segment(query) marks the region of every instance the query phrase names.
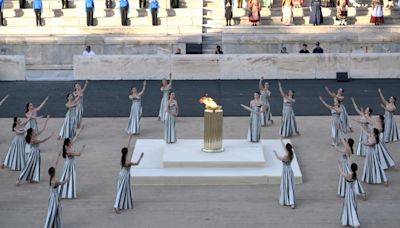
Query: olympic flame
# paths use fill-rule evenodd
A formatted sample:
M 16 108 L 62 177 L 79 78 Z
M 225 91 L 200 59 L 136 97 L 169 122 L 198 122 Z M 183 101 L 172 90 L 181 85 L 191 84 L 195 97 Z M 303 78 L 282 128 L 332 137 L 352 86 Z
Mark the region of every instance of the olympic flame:
M 201 98 L 200 99 L 200 104 L 204 104 L 206 109 L 213 110 L 219 109 L 222 107 L 218 105 L 217 104 L 211 97 L 205 96 Z

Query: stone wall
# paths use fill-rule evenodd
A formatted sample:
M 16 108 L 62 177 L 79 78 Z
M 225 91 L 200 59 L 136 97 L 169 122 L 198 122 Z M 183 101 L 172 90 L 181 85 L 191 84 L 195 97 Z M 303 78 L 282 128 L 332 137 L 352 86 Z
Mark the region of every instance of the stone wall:
M 358 54 L 253 54 L 231 55 L 117 55 L 103 56 L 99 55 L 92 57 L 74 56 L 74 76 L 76 80 L 120 80 L 143 79 L 159 79 L 166 78 L 171 71 L 174 79 L 183 80 L 206 80 L 219 79 L 223 80 L 236 79 L 254 79 L 262 76 L 273 79 L 336 79 L 336 72 L 348 72 L 351 78 L 400 78 L 400 72 L 398 68 L 400 61 L 400 53 L 378 53 Z
M 25 60 L 24 56 L 18 55 L 0 55 L 0 81 L 10 81 L 25 80 Z

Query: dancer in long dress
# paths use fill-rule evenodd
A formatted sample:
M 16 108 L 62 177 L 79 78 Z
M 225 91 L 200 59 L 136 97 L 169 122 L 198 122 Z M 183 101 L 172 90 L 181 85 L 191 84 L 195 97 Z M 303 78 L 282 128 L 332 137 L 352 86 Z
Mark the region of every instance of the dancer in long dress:
M 40 176 L 41 158 L 39 146 L 40 144 L 45 142 L 50 139 L 53 135 L 53 133 L 49 136 L 46 138 L 42 139 L 38 139 L 39 134 L 35 132 L 32 128 L 27 129 L 26 139 L 26 143 L 30 145 L 31 147 L 31 151 L 29 156 L 26 162 L 25 166 L 22 170 L 20 175 L 18 179 L 17 186 L 20 185 L 21 181 L 28 181 L 32 183 L 38 183 L 40 180 Z
M 163 94 L 160 105 L 159 113 L 158 116 L 158 120 L 164 121 L 165 119 L 166 111 L 169 98 L 169 92 L 171 91 L 172 87 L 172 76 L 173 75 L 169 74 L 169 82 L 165 79 L 162 80 L 162 85 L 160 89 Z
M 385 130 L 384 126 L 385 122 L 385 118 L 383 115 L 379 115 L 375 120 L 369 119 L 368 120 L 368 121 L 374 128 L 378 129 L 379 133 L 379 142 L 376 147 L 377 152 L 379 160 L 383 169 L 387 169 L 395 166 L 395 163 L 383 139 L 383 135 Z
M 342 138 L 341 140 L 344 147 L 343 149 L 339 149 L 339 148 L 335 146 L 336 151 L 341 154 L 340 155 L 339 162 L 341 164 L 342 170 L 346 175 L 350 173 L 351 172 L 350 165 L 350 158 L 353 153 L 354 140 L 352 138 L 346 139 Z M 346 180 L 344 176 L 340 175 L 337 194 L 341 197 L 345 197 L 346 189 Z M 363 187 L 359 181 L 355 179 L 354 185 L 354 189 L 353 189 L 356 194 L 357 195 L 361 195 L 364 200 L 366 200 L 366 193 Z
M 367 128 L 363 127 L 363 131 L 368 134 L 368 140 L 361 143 L 366 146 L 367 146 L 368 150 L 366 158 L 364 163 L 364 167 L 362 179 L 365 183 L 372 184 L 377 184 L 384 183 L 388 187 L 388 180 L 384 170 L 379 159 L 376 147 L 379 142 L 379 130 L 375 128 L 369 134 Z
M 64 140 L 62 151 L 62 156 L 65 160 L 66 159 L 63 170 L 60 180 L 63 181 L 67 179 L 68 175 L 71 175 L 71 177 L 67 183 L 59 187 L 58 191 L 60 195 L 61 198 L 65 198 L 72 199 L 77 198 L 76 185 L 76 171 L 74 162 L 74 158 L 77 156 L 81 156 L 82 153 L 85 148 L 85 145 L 83 145 L 81 151 L 77 152 L 73 150 L 73 145 L 81 131 L 79 130 L 75 138 L 71 140 L 67 138 L 67 139 Z
M 25 143 L 25 151 L 24 155 L 25 159 L 25 164 L 26 164 L 30 156 L 32 151 L 32 147 L 31 144 Z M 46 130 L 47 126 L 50 116 L 48 115 L 43 126 L 43 128 L 37 131 L 36 130 L 36 134 L 37 136 L 41 134 Z M 28 121 L 28 123 L 27 126 L 29 123 Z
M 252 22 L 252 26 L 257 26 L 257 24 L 260 20 L 260 12 L 262 7 L 260 1 L 261 0 L 249 0 L 248 5 L 248 9 L 251 13 L 251 16 L 249 17 L 249 21 Z
M 251 100 L 249 108 L 250 114 L 249 126 L 248 131 L 248 141 L 253 142 L 258 142 L 260 141 L 261 133 L 261 115 L 264 111 L 264 105 L 261 101 L 260 98 L 260 94 L 259 92 L 255 92 L 254 94 L 254 98 L 255 99 Z
M 9 95 L 6 95 L 0 102 L 0 106 L 8 99 Z
M 387 142 L 391 142 L 396 141 L 400 139 L 400 131 L 398 128 L 394 118 L 394 113 L 396 109 L 396 98 L 393 96 L 389 97 L 389 100 L 387 101 L 384 96 L 381 90 L 382 89 L 378 89 L 382 104 L 381 105 L 385 112 L 384 141 Z
M 141 97 L 143 95 L 146 88 L 146 81 L 143 81 L 143 84 L 142 89 L 139 93 L 135 87 L 132 87 L 131 91 L 131 95 L 129 95 L 129 98 L 132 102 L 130 114 L 126 131 L 129 134 L 133 134 L 135 135 L 140 134 L 140 122 L 142 114 Z
M 339 88 L 336 93 L 330 91 L 328 87 L 325 87 L 325 89 L 329 95 L 333 98 L 337 98 L 340 102 L 340 106 L 342 110 L 341 109 L 340 117 L 342 128 L 342 129 L 344 133 L 348 133 L 353 131 L 350 123 L 347 110 L 344 104 L 344 90 L 343 88 Z
M 174 143 L 177 141 L 176 130 L 176 118 L 179 112 L 179 107 L 177 102 L 175 99 L 175 93 L 172 91 L 170 91 L 169 98 L 167 105 L 166 114 L 165 124 L 164 137 L 166 143 Z
M 75 116 L 76 122 L 76 128 L 80 128 L 81 126 L 82 118 L 84 109 L 83 104 L 83 97 L 88 85 L 88 81 L 86 79 L 86 81 L 83 88 L 80 87 L 82 86 L 78 83 L 77 82 L 74 86 L 74 90 L 73 95 L 76 99 L 77 97 L 78 102 L 76 106 L 76 118 Z
M 282 7 L 282 22 L 286 25 L 288 26 L 292 24 L 293 22 L 293 1 L 291 0 L 283 0 L 281 5 Z
M 121 149 L 122 156 L 121 159 L 121 169 L 119 173 L 119 177 L 118 180 L 116 197 L 114 205 L 114 209 L 115 213 L 119 214 L 120 210 L 124 210 L 133 208 L 133 204 L 132 189 L 130 171 L 131 166 L 135 166 L 139 165 L 145 153 L 142 152 L 138 161 L 136 162 L 131 162 L 127 157 L 131 143 L 132 134 L 129 139 L 128 146 Z
M 331 111 L 331 134 L 332 146 L 336 146 L 341 142 L 341 138 L 343 138 L 344 134 L 342 128 L 340 119 L 340 115 L 342 110 L 340 107 L 340 102 L 338 99 L 334 99 L 334 103 L 333 106 L 329 105 L 324 101 L 322 97 L 319 97 L 319 98 L 323 105 Z
M 317 26 L 323 23 L 323 18 L 321 6 L 321 0 L 310 0 L 310 11 L 309 24 L 314 24 L 312 25 Z
M 368 129 L 369 129 L 369 125 L 368 120 L 370 117 L 372 113 L 372 109 L 369 107 L 365 108 L 365 110 L 360 109 L 355 102 L 354 98 L 351 98 L 353 105 L 356 111 L 360 116 L 360 120 L 358 121 L 354 120 L 357 122 L 361 124 L 361 128 L 358 146 L 357 145 L 356 155 L 361 156 L 366 156 L 367 152 L 367 147 L 362 144 L 362 142 L 364 142 L 368 140 L 368 134 L 364 131 L 362 130 L 363 128 L 364 127 Z
M 50 97 L 46 97 L 38 107 L 36 107 L 31 103 L 27 103 L 26 105 L 26 109 L 25 114 L 26 118 L 30 118 L 29 124 L 27 126 L 26 124 L 26 129 L 32 128 L 34 131 L 38 131 L 37 117 L 38 119 L 37 112 L 38 112 L 42 109 L 47 102 L 49 98 Z
M 293 109 L 293 105 L 295 101 L 294 96 L 294 90 L 290 89 L 286 95 L 283 90 L 280 81 L 278 84 L 280 93 L 283 99 L 283 104 L 282 117 L 280 129 L 280 135 L 283 137 L 289 137 L 295 134 L 299 135 L 299 130 L 298 132 L 295 116 Z
M 56 171 L 54 167 L 50 167 L 48 171 L 48 172 L 50 176 L 49 184 L 50 188 L 50 193 L 48 205 L 48 209 L 47 216 L 45 222 L 44 228 L 61 228 L 62 226 L 62 208 L 61 203 L 59 198 L 58 187 L 63 185 L 69 181 L 71 174 L 71 173 L 68 174 L 68 178 L 67 178 L 63 181 L 58 181 L 55 177 L 55 175 Z
M 10 146 L 3 163 L 1 168 L 7 167 L 11 170 L 15 171 L 19 171 L 23 169 L 25 165 L 25 148 L 26 144 L 25 139 L 25 131 L 26 133 L 25 127 L 26 125 L 29 121 L 29 119 L 24 122 L 19 118 L 18 117 L 14 117 L 13 121 L 12 130 L 15 134 L 15 136 Z
M 75 98 L 74 97 L 72 93 L 68 93 L 66 97 L 67 97 L 67 103 L 64 105 L 66 106 L 68 111 L 67 112 L 61 129 L 59 135 L 59 139 L 73 138 L 75 136 L 76 132 L 76 107 L 79 102 L 79 97 Z
M 273 150 L 273 151 L 275 155 L 278 160 L 282 161 L 282 174 L 280 186 L 280 193 L 279 204 L 285 206 L 290 206 L 294 210 L 296 205 L 295 186 L 294 174 L 291 167 L 291 163 L 294 157 L 293 147 L 290 143 L 286 143 L 286 145 L 281 139 L 282 147 L 285 148 L 285 153 L 282 157 L 278 155 L 276 150 Z
M 345 194 L 342 208 L 341 217 L 341 224 L 344 226 L 360 227 L 360 222 L 358 216 L 357 198 L 355 193 L 354 190 L 355 181 L 357 180 L 357 176 L 356 171 L 358 170 L 358 166 L 354 163 L 353 162 L 350 166 L 350 172 L 345 172 L 339 163 L 339 167 L 340 175 L 344 177 L 346 186 L 345 189 Z
M 270 86 L 268 82 L 266 82 L 263 84 L 264 77 L 261 77 L 260 81 L 259 82 L 260 97 L 261 101 L 263 104 L 264 110 L 262 114 L 261 115 L 261 126 L 266 126 L 269 121 L 273 125 L 272 114 L 269 100 L 271 95 L 271 91 L 269 90 L 269 86 Z

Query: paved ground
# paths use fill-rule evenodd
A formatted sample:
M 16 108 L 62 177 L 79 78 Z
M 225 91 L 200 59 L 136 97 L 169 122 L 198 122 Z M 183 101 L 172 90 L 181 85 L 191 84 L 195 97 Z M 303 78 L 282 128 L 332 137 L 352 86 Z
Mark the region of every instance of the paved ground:
M 306 228 L 323 227 L 340 227 L 340 214 L 342 199 L 336 196 L 338 178 L 337 163 L 337 155 L 329 143 L 329 117 L 298 117 L 301 136 L 292 139 L 304 177 L 304 183 L 296 186 L 298 205 L 297 209 L 293 210 L 278 205 L 279 185 L 233 186 L 134 186 L 135 208 L 118 215 L 113 214 L 113 205 L 119 168 L 120 148 L 126 144 L 128 137 L 123 133 L 128 118 L 83 118 L 86 128 L 77 143 L 76 148 L 84 144 L 88 146 L 82 157 L 76 159 L 78 200 L 63 200 L 63 219 L 64 227 L 84 228 L 101 227 L 175 228 L 179 227 L 202 228 L 228 228 L 302 227 Z M 43 227 L 47 211 L 48 185 L 47 168 L 54 164 L 62 143 L 53 138 L 47 143 L 42 145 L 42 181 L 38 184 L 25 184 L 19 187 L 14 186 L 19 173 L 0 169 L 0 227 Z M 399 169 L 386 171 L 391 184 L 387 189 L 382 185 L 364 185 L 368 195 L 368 201 L 358 201 L 360 219 L 363 227 L 374 227 L 397 228 L 400 223 L 399 211 L 400 201 L 400 182 Z M 202 138 L 202 118 L 178 118 L 178 138 Z M 224 121 L 224 138 L 245 138 L 247 130 L 248 117 L 226 117 Z M 144 118 L 142 124 L 143 131 L 139 138 L 163 138 L 163 125 L 154 118 Z M 13 136 L 11 130 L 11 122 L 9 118 L 0 120 L 0 155 L 3 159 Z M 275 117 L 276 124 L 262 129 L 262 138 L 276 138 L 281 118 Z M 396 163 L 400 163 L 400 142 L 388 144 Z M 62 123 L 62 119 L 51 119 L 48 130 L 42 136 L 46 136 L 52 131 L 58 132 Z M 360 167 L 359 175 L 362 174 L 364 158 L 352 156 Z M 359 134 L 357 126 L 351 136 L 357 139 Z M 62 167 L 62 159 L 57 169 L 59 177 Z
M 329 98 L 323 87 L 328 85 L 333 91 L 342 86 L 346 93 L 345 103 L 350 113 L 355 114 L 349 98 L 355 97 L 359 104 L 365 106 L 370 105 L 376 113 L 382 113 L 377 88 L 381 87 L 386 96 L 394 95 L 400 99 L 400 80 L 396 79 L 354 80 L 344 83 L 338 83 L 333 80 L 281 80 L 285 91 L 291 88 L 295 90 L 297 101 L 295 107 L 295 114 L 301 116 L 331 115 L 329 111 L 322 106 L 318 98 L 321 95 Z M 180 116 L 203 116 L 203 106 L 198 103 L 199 98 L 206 93 L 213 97 L 217 102 L 223 106 L 225 116 L 245 116 L 249 114 L 239 104 L 248 104 L 254 91 L 258 90 L 258 80 L 218 80 L 216 81 L 174 81 L 174 87 L 180 107 Z M 0 97 L 10 93 L 10 98 L 1 108 L 0 117 L 11 117 L 17 115 L 23 115 L 26 102 L 32 102 L 37 105 L 47 96 L 52 97 L 41 113 L 45 114 L 49 113 L 52 117 L 63 117 L 66 111 L 65 106 L 65 95 L 72 90 L 75 82 L 71 81 L 25 81 L 23 82 L 0 82 Z M 132 84 L 140 89 L 143 81 L 91 81 L 85 96 L 85 116 L 94 117 L 129 117 L 130 105 L 128 98 Z M 149 81 L 142 103 L 144 116 L 157 116 L 159 105 L 162 94 L 159 89 L 161 81 Z M 277 80 L 269 80 L 271 84 L 272 95 L 271 102 L 273 115 L 281 115 L 282 101 L 277 88 Z

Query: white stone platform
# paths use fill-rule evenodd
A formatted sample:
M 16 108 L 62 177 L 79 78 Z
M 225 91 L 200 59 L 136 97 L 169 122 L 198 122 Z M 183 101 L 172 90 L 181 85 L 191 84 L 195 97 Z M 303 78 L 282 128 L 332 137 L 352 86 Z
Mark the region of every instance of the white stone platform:
M 279 154 L 285 153 L 279 140 L 262 140 L 261 143 L 250 143 L 245 140 L 224 140 L 225 152 L 210 154 L 201 151 L 203 140 L 180 140 L 175 144 L 166 144 L 164 140 L 150 139 L 137 139 L 132 160 L 137 160 L 141 152 L 145 153 L 144 157 L 140 165 L 131 169 L 131 173 L 134 185 L 237 185 L 260 184 L 276 184 L 280 183 L 282 168 L 282 162 L 276 159 L 272 151 L 276 149 Z M 296 183 L 302 183 L 302 176 L 297 159 L 295 155 L 292 165 Z M 264 160 L 264 164 L 261 165 L 260 160 Z M 285 142 L 290 142 L 290 140 L 285 140 Z M 259 153 L 261 147 L 262 154 Z

